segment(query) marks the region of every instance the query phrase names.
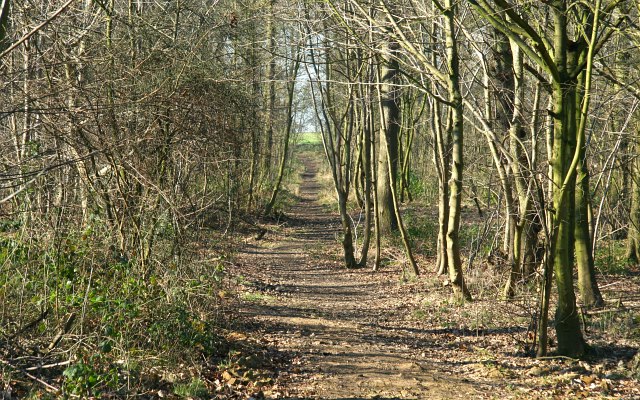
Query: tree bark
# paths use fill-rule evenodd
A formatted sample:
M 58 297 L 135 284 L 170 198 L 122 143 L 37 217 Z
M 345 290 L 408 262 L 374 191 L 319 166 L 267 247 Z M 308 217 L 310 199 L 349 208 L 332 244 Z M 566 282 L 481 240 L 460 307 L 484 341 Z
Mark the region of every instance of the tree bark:
M 629 224 L 627 242 L 626 260 L 631 264 L 637 265 L 640 261 L 640 185 L 638 181 L 640 178 L 640 171 L 638 158 L 637 156 L 630 167 L 631 173 L 631 202 L 629 220 Z M 634 145 L 635 152 L 638 152 L 638 145 Z
M 370 88 L 368 84 L 365 90 L 366 96 L 362 96 L 363 101 L 361 105 L 362 119 L 362 129 L 360 133 L 360 151 L 362 155 L 361 167 L 363 178 L 363 199 L 365 216 L 362 248 L 358 264 L 361 268 L 366 266 L 371 239 L 372 213 L 376 210 L 373 210 L 372 197 L 372 184 L 373 180 L 372 173 L 372 128 L 373 130 L 371 110 L 364 98 L 369 98 L 369 92 Z
M 430 119 L 430 128 L 432 136 L 433 150 L 433 160 L 437 175 L 438 185 L 438 226 L 436 271 L 438 275 L 444 275 L 449 273 L 447 249 L 447 236 L 449 216 L 449 185 L 451 162 L 450 158 L 451 150 L 451 138 L 444 126 L 443 117 L 442 104 L 436 99 L 431 98 L 429 101 L 430 107 L 429 111 L 432 116 Z M 439 29 L 439 23 L 435 18 L 430 27 L 431 31 L 431 35 L 435 38 L 441 37 L 442 33 Z M 431 57 L 430 62 L 434 65 L 438 65 L 439 58 L 438 53 L 435 49 L 430 49 Z M 439 86 L 435 81 L 431 83 L 431 89 L 433 93 L 437 93 Z M 432 6 L 434 13 L 436 10 L 436 6 L 434 3 Z
M 573 209 L 575 177 L 570 169 L 572 150 L 570 143 L 575 143 L 576 121 L 577 114 L 576 105 L 576 81 L 569 76 L 571 64 L 569 58 L 569 41 L 567 31 L 566 2 L 559 0 L 553 0 L 553 6 L 555 62 L 559 72 L 559 81 L 555 82 L 552 87 L 554 124 L 552 157 L 551 162 L 553 173 L 552 179 L 554 184 L 553 202 L 555 214 L 554 219 L 554 232 L 552 238 L 554 245 L 553 259 L 558 297 L 555 321 L 559 354 L 575 357 L 582 356 L 587 349 L 580 328 L 573 281 L 573 238 L 574 220 Z
M 7 35 L 7 28 L 9 20 L 9 15 L 11 7 L 11 3 L 10 0 L 0 0 L 0 52 L 2 52 L 9 47 L 9 42 L 6 37 Z
M 392 194 L 392 185 L 395 189 L 397 179 L 399 146 L 398 139 L 400 128 L 400 116 L 399 97 L 397 83 L 397 76 L 399 72 L 399 64 L 397 58 L 398 45 L 390 40 L 383 54 L 380 69 L 380 78 L 381 121 L 385 122 L 380 126 L 377 174 L 377 192 L 379 204 L 378 211 L 381 233 L 388 234 L 398 230 L 398 221 L 395 215 Z M 390 163 L 391 168 L 387 167 Z
M 274 10 L 275 0 L 269 0 L 269 13 L 267 17 L 266 35 L 268 42 L 268 56 L 270 60 L 267 67 L 267 108 L 265 118 L 265 134 L 266 138 L 265 143 L 266 148 L 263 151 L 264 158 L 263 163 L 262 172 L 266 178 L 270 178 L 271 174 L 271 157 L 273 149 L 273 142 L 275 118 L 276 88 L 275 82 L 276 72 L 276 46 L 274 21 L 275 19 Z
M 596 281 L 595 268 L 592 250 L 593 243 L 589 227 L 588 209 L 590 201 L 589 184 L 589 175 L 585 164 L 584 147 L 581 151 L 581 159 L 578 165 L 577 173 L 575 199 L 575 248 L 576 262 L 578 270 L 578 285 L 583 304 L 587 307 L 601 306 L 604 302 Z
M 290 141 L 290 137 L 293 124 L 293 106 L 295 91 L 295 85 L 301 59 L 299 53 L 294 61 L 294 63 L 290 77 L 290 82 L 288 83 L 287 112 L 287 119 L 283 142 L 283 150 L 277 176 L 273 188 L 271 197 L 265 208 L 264 213 L 265 215 L 269 215 L 276 201 L 285 172 L 288 157 Z
M 454 0 L 445 0 L 444 18 L 445 22 L 445 39 L 448 69 L 447 86 L 450 105 L 452 112 L 451 136 L 452 140 L 452 160 L 451 177 L 449 187 L 449 219 L 446 239 L 449 271 L 449 277 L 452 285 L 454 296 L 458 301 L 465 300 L 471 300 L 471 295 L 464 281 L 459 243 L 459 230 L 461 214 L 463 167 L 463 106 L 459 83 L 459 59 L 455 34 L 455 23 L 454 19 L 455 11 Z

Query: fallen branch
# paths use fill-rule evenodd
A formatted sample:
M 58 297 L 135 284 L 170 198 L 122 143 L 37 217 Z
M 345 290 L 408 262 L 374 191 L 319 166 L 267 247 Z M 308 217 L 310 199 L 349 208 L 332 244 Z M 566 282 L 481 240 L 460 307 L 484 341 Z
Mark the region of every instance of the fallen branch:
M 48 308 L 42 312 L 39 317 L 24 326 L 17 331 L 8 338 L 12 339 L 32 328 L 45 319 L 48 315 L 50 311 L 50 309 Z
M 587 316 L 592 315 L 604 314 L 606 313 L 619 312 L 624 307 L 617 307 L 615 308 L 611 308 L 599 310 L 587 310 L 586 314 Z
M 57 334 L 47 348 L 46 353 L 51 352 L 58 344 L 62 338 L 71 328 L 76 316 L 75 313 L 71 313 L 67 319 L 63 327 L 59 330 Z
M 0 359 L 0 363 L 5 365 L 14 370 L 19 372 L 27 377 L 40 384 L 44 386 L 46 390 L 52 393 L 59 393 L 60 390 L 56 387 L 27 372 L 27 371 L 13 365 L 7 361 Z
M 546 356 L 536 357 L 536 360 L 554 360 L 561 359 L 565 360 L 574 361 L 576 362 L 580 360 L 579 359 L 561 355 L 558 355 L 554 356 Z
M 46 369 L 51 368 L 68 365 L 71 364 L 71 360 L 66 360 L 68 361 L 65 361 L 49 364 L 25 368 L 25 371 L 32 371 L 42 369 Z
M 620 283 L 622 282 L 620 281 L 615 281 L 617 282 L 613 282 L 605 285 L 601 285 L 600 288 L 601 289 L 615 285 L 619 284 Z

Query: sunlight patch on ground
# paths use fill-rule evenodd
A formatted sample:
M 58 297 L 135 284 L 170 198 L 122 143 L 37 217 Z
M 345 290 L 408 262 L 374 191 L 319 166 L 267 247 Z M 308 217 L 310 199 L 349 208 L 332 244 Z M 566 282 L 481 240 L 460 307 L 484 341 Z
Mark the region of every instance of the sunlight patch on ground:
M 310 145 L 308 146 L 322 145 L 322 140 L 320 132 L 305 132 L 303 133 L 298 133 L 296 136 L 296 144 L 301 145 Z

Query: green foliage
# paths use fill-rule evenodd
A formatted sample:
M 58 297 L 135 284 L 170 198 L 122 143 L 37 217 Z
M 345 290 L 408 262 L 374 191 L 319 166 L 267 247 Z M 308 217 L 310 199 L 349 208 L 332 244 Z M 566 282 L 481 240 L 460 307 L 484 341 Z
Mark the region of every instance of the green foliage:
M 253 293 L 247 292 L 242 295 L 242 299 L 249 302 L 263 302 L 274 299 L 273 298 L 273 297 L 260 293 Z
M 25 244 L 18 240 L 10 238 L 4 238 L 0 240 L 0 263 L 2 264 L 6 263 L 19 264 L 23 263 L 29 259 L 29 247 Z
M 304 133 L 298 133 L 296 136 L 296 145 L 303 147 L 307 147 L 322 146 L 322 138 L 320 132 L 306 132 Z
M 626 242 L 623 240 L 608 240 L 598 243 L 597 249 L 594 262 L 596 267 L 602 274 L 621 275 L 628 273 L 628 266 L 625 258 L 626 248 Z
M 491 250 L 491 241 L 487 240 L 487 231 L 485 230 L 486 226 L 481 223 L 471 223 L 467 224 L 461 224 L 460 228 L 459 237 L 461 247 L 465 249 L 471 249 L 475 252 L 478 251 L 483 257 L 488 255 Z
M 160 350 L 165 351 L 175 349 L 177 345 L 181 348 L 186 348 L 198 351 L 208 355 L 215 354 L 220 348 L 221 339 L 216 332 L 216 326 L 210 321 L 202 319 L 187 309 L 185 305 L 173 304 L 170 305 L 158 315 L 148 328 L 148 340 Z
M 481 227 L 476 224 L 461 224 L 461 230 L 460 228 L 459 238 L 462 246 L 466 247 L 471 245 L 480 235 L 480 231 Z
M 588 317 L 588 323 L 591 329 L 597 330 L 604 332 L 613 337 L 631 340 L 636 340 L 640 339 L 640 314 L 634 310 L 613 309 L 602 313 L 592 315 Z
M 272 209 L 271 214 L 277 217 L 283 215 L 283 210 L 287 210 L 299 199 L 286 187 L 282 187 L 279 191 L 276 201 Z
M 435 220 L 425 212 L 422 206 L 414 207 L 409 206 L 404 213 L 404 222 L 411 244 L 415 248 L 419 248 L 420 252 L 428 256 L 434 256 L 436 253 L 438 230 L 437 220 Z M 422 203 L 413 203 L 417 205 Z
M 414 309 L 412 313 L 413 318 L 417 320 L 426 320 L 428 317 L 426 311 L 419 309 Z
M 437 204 L 439 191 L 437 178 L 434 176 L 423 176 L 412 170 L 410 170 L 408 180 L 408 188 L 414 199 L 418 200 L 430 205 Z
M 82 315 L 70 329 L 78 333 L 80 323 L 84 332 L 93 333 L 82 336 L 83 348 L 95 349 L 95 354 L 83 355 L 74 350 L 66 349 L 67 341 L 59 343 L 60 350 L 72 352 L 79 360 L 64 370 L 62 388 L 67 395 L 83 397 L 96 396 L 106 392 L 113 393 L 121 376 L 135 374 L 144 369 L 144 363 L 177 365 L 177 360 L 186 361 L 226 352 L 217 331 L 220 299 L 218 293 L 225 278 L 225 271 L 221 263 L 169 263 L 153 269 L 143 268 L 139 261 L 119 255 L 102 242 L 96 233 L 85 235 L 70 235 L 59 239 L 58 245 L 40 246 L 37 241 L 25 242 L 14 238 L 0 241 L 0 261 L 3 268 L 0 278 L 0 300 L 11 309 L 22 310 L 22 320 L 32 320 L 44 309 L 56 310 L 28 332 L 32 340 L 41 341 L 45 347 L 67 314 Z M 11 315 L 0 327 L 10 332 L 16 324 Z M 4 291 L 8 286 L 17 290 Z
M 209 392 L 204 382 L 198 378 L 194 378 L 188 383 L 183 383 L 174 385 L 173 393 L 178 396 L 184 398 L 204 398 L 209 396 Z
M 438 232 L 437 222 L 427 218 L 418 218 L 414 216 L 407 221 L 407 231 L 411 241 L 416 245 L 420 242 L 421 251 L 428 256 L 434 256 L 437 250 L 436 247 Z
M 99 396 L 102 390 L 109 388 L 113 389 L 117 387 L 118 383 L 118 369 L 105 362 L 103 355 L 99 353 L 88 357 L 87 361 L 80 361 L 67 367 L 63 372 L 64 381 L 62 387 L 64 393 L 79 396 Z
M 22 225 L 22 221 L 18 219 L 4 219 L 0 220 L 0 232 L 13 232 L 18 230 Z
M 418 198 L 424 200 L 429 203 L 435 199 L 431 185 L 429 181 L 425 181 L 418 176 L 415 172 L 410 170 L 408 178 L 408 189 L 414 198 Z M 437 195 L 437 185 L 436 190 L 435 195 Z M 427 195 L 427 198 L 424 196 Z

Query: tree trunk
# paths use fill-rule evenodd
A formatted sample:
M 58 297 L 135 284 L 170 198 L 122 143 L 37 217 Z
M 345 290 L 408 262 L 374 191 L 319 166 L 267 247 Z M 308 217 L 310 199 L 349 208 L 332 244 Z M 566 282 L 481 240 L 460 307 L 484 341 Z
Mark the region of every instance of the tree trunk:
M 252 209 L 257 181 L 259 164 L 260 134 L 261 129 L 254 127 L 251 130 L 251 156 L 249 176 L 249 182 L 247 197 L 247 210 L 251 211 Z M 256 99 L 260 97 L 260 83 L 258 77 L 254 76 L 252 85 L 253 91 L 253 95 Z M 258 63 L 254 54 L 250 58 L 253 68 L 257 69 Z M 256 121 L 258 121 L 258 111 L 256 107 L 252 111 L 252 118 Z
M 552 240 L 554 244 L 553 260 L 558 296 L 555 320 L 559 354 L 577 358 L 584 354 L 586 346 L 580 328 L 573 283 L 573 230 L 574 226 L 573 204 L 575 177 L 571 179 L 573 173 L 570 169 L 572 150 L 570 143 L 574 143 L 575 137 L 571 137 L 576 131 L 576 113 L 575 93 L 576 82 L 571 80 L 568 74 L 570 66 L 568 58 L 568 44 L 566 4 L 563 0 L 555 0 L 553 3 L 555 63 L 559 71 L 559 82 L 554 82 L 552 87 L 554 124 L 552 158 L 550 162 L 553 169 L 552 179 L 554 184 L 553 203 L 555 211 Z M 569 181 L 565 187 L 565 180 Z
M 430 99 L 430 110 L 432 117 L 430 120 L 430 129 L 432 134 L 433 148 L 433 160 L 437 174 L 438 184 L 438 227 L 436 271 L 438 275 L 444 275 L 448 273 L 447 237 L 449 214 L 449 196 L 450 160 L 451 136 L 445 134 L 442 118 L 442 108 L 440 102 L 435 99 Z M 439 36 L 438 23 L 435 19 L 431 27 L 431 33 L 434 38 Z M 431 63 L 436 66 L 438 62 L 438 51 L 431 51 Z M 434 93 L 437 92 L 438 86 L 434 81 L 431 86 Z M 433 7 L 435 11 L 435 5 Z
M 471 300 L 471 295 L 464 281 L 462 269 L 462 263 L 459 244 L 459 231 L 461 212 L 463 168 L 463 106 L 459 83 L 459 60 L 455 35 L 455 27 L 454 16 L 455 8 L 453 0 L 445 0 L 445 36 L 448 71 L 447 81 L 450 106 L 452 110 L 451 136 L 452 140 L 452 160 L 451 177 L 449 187 L 450 194 L 449 201 L 449 210 L 450 210 L 446 240 L 447 248 L 449 275 L 453 290 L 454 296 L 459 302 L 463 299 Z
M 385 122 L 380 126 L 377 181 L 377 192 L 379 204 L 378 210 L 381 233 L 387 234 L 398 230 L 398 222 L 394 212 L 392 193 L 392 187 L 396 187 L 398 164 L 398 138 L 400 127 L 400 118 L 399 97 L 397 83 L 397 76 L 399 72 L 399 65 L 396 57 L 398 49 L 397 43 L 389 42 L 386 50 L 383 54 L 383 58 L 380 68 L 380 79 L 381 121 Z M 392 165 L 390 170 L 388 164 Z
M 529 247 L 528 241 L 529 237 L 523 233 L 530 225 L 535 213 L 531 206 L 531 195 L 529 191 L 531 180 L 530 176 L 525 177 L 525 170 L 529 168 L 523 144 L 526 135 L 523 127 L 524 89 L 524 62 L 522 53 L 516 43 L 510 41 L 513 71 L 513 110 L 510 123 L 509 132 L 511 156 L 510 166 L 518 198 L 518 205 L 515 228 L 512 245 L 511 254 L 512 267 L 509 282 L 505 287 L 505 297 L 512 297 L 514 293 L 514 283 L 523 276 L 523 250 Z
M 275 22 L 274 8 L 275 0 L 269 0 L 269 12 L 267 21 L 266 32 L 268 43 L 268 56 L 270 60 L 267 67 L 267 108 L 265 118 L 265 133 L 266 137 L 265 144 L 266 148 L 262 151 L 264 156 L 262 172 L 268 181 L 271 174 L 271 157 L 273 149 L 273 144 L 276 94 L 275 80 L 276 72 L 276 46 L 274 22 Z
M 283 142 L 283 151 L 281 158 L 277 177 L 273 187 L 271 198 L 265 208 L 264 215 L 269 215 L 276 201 L 281 185 L 285 173 L 286 165 L 288 158 L 290 138 L 293 122 L 293 106 L 295 91 L 295 84 L 301 59 L 298 54 L 291 72 L 288 90 L 287 107 L 287 120 Z
M 638 163 L 638 159 L 637 156 L 630 167 L 631 173 L 631 201 L 628 233 L 626 258 L 628 262 L 634 265 L 640 263 L 640 185 L 638 181 L 640 178 L 640 169 Z M 638 145 L 634 145 L 635 151 L 638 152 Z
M 586 307 L 603 306 L 603 299 L 598 287 L 595 274 L 595 268 L 592 250 L 592 239 L 590 234 L 588 212 L 590 192 L 589 191 L 589 176 L 584 158 L 584 147 L 581 151 L 581 160 L 578 165 L 575 198 L 575 248 L 576 262 L 578 270 L 578 285 L 583 303 Z
M 361 169 L 363 177 L 363 181 L 364 190 L 363 197 L 365 217 L 362 248 L 358 265 L 361 267 L 366 267 L 371 238 L 372 215 L 373 211 L 372 196 L 372 154 L 371 147 L 373 146 L 372 139 L 372 124 L 371 111 L 368 105 L 364 100 L 366 96 L 362 96 L 362 121 L 363 127 L 361 132 L 360 145 L 360 150 L 362 154 L 362 161 Z M 369 86 L 364 90 L 368 95 Z
M 9 15 L 11 7 L 10 8 L 11 0 L 1 0 L 0 5 L 0 52 L 2 52 L 9 47 L 9 42 L 6 37 L 7 32 L 7 28 L 9 21 Z
M 573 207 L 571 207 L 573 190 L 568 189 L 566 194 L 562 193 L 561 189 L 568 171 L 570 148 L 566 144 L 570 141 L 568 125 L 571 114 L 566 108 L 572 109 L 572 105 L 564 99 L 566 91 L 561 84 L 555 84 L 554 89 L 554 114 L 564 118 L 556 118 L 554 122 L 554 135 L 553 156 L 552 160 L 554 189 L 553 200 L 555 215 L 553 240 L 555 245 L 554 253 L 552 254 L 558 294 L 557 310 L 555 316 L 555 322 L 558 341 L 558 352 L 563 355 L 574 356 L 581 356 L 585 350 L 585 345 L 580 329 L 573 282 L 573 234 L 574 222 Z
M 543 229 L 544 207 L 544 196 L 535 196 L 541 188 L 538 169 L 538 137 L 539 127 L 542 83 L 537 82 L 533 102 L 530 129 L 531 144 L 530 165 L 531 174 L 530 181 L 533 194 L 529 198 L 528 206 L 525 212 L 528 217 L 528 223 L 523 230 L 526 237 L 523 247 L 522 254 L 522 270 L 526 278 L 532 276 L 542 261 L 544 256 L 544 247 L 540 244 L 538 236 Z
M 432 127 L 434 139 L 434 156 L 436 167 L 438 174 L 438 227 L 437 250 L 437 271 L 438 275 L 443 275 L 448 273 L 447 236 L 449 216 L 449 190 L 448 183 L 450 175 L 450 159 L 448 150 L 449 146 L 449 135 L 445 140 L 440 122 L 440 107 L 438 103 L 434 102 L 433 113 L 433 127 Z
M 390 185 L 393 207 L 393 211 L 396 218 L 402 242 L 411 268 L 410 273 L 413 277 L 419 275 L 419 271 L 411 250 L 407 234 L 403 224 L 399 206 L 397 191 L 395 185 Z M 392 174 L 392 170 L 391 155 L 387 159 L 388 163 L 387 165 L 389 174 Z M 381 120 L 381 125 L 385 124 L 385 120 Z M 381 116 L 384 117 L 384 114 L 381 109 Z
M 342 234 L 342 243 L 344 255 L 345 267 L 348 268 L 356 268 L 358 265 L 354 257 L 355 252 L 353 244 L 353 234 L 347 208 L 347 204 L 348 198 L 346 194 L 340 191 L 338 195 L 339 210 L 341 218 Z

